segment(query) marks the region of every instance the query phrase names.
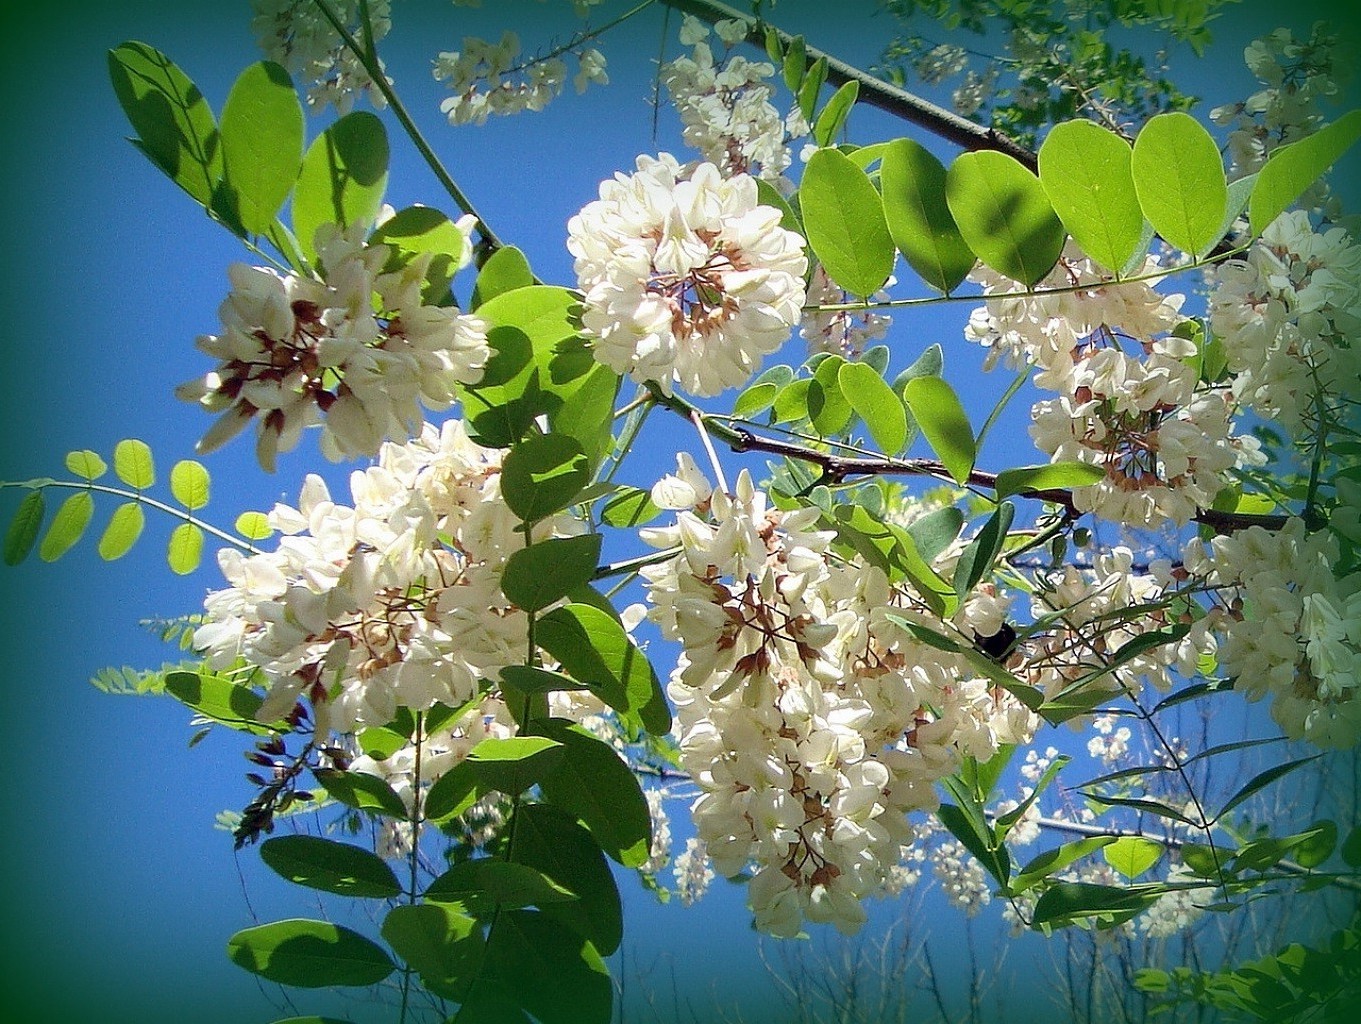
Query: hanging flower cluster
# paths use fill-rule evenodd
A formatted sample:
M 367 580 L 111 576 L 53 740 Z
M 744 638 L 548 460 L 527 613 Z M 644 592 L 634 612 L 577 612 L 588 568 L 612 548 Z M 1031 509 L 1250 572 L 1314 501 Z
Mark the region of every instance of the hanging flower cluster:
M 936 807 L 935 781 L 955 770 L 963 753 L 987 760 L 999 743 L 1025 741 L 1037 720 L 1011 697 L 975 676 L 965 658 L 919 642 L 902 621 L 943 626 L 917 600 L 892 588 L 881 569 L 830 558 L 833 533 L 814 529 L 819 510 L 774 511 L 743 470 L 733 495 L 713 491 L 690 460 L 682 458 L 677 474 L 654 487 L 654 502 L 678 509 L 675 525 L 643 530 L 644 540 L 657 547 L 681 546 L 681 555 L 643 571 L 652 607 L 648 617 L 684 648 L 668 689 L 677 710 L 681 764 L 702 791 L 692 810 L 697 831 L 717 872 L 729 877 L 754 868 L 747 894 L 759 928 L 777 935 L 795 935 L 806 918 L 852 932 L 866 919 L 861 902 L 894 887 L 916 836 L 906 812 Z
M 317 231 L 319 277 L 312 278 L 236 263 L 228 270 L 233 289 L 219 309 L 222 333 L 198 338 L 197 347 L 221 363 L 214 371 L 177 389 L 177 395 L 221 415 L 197 446 L 200 453 L 216 449 L 255 420 L 257 424 L 257 454 L 261 465 L 272 472 L 278 451 L 293 449 L 305 427 L 322 425 L 322 452 L 332 459 L 375 455 L 384 439 L 404 440 L 418 432 L 424 419 L 420 408 L 445 409 L 455 400 L 458 384 L 476 384 L 490 355 L 484 321 L 454 308 L 424 304 L 421 292 L 433 254 L 423 254 L 392 273 L 382 272 L 392 250 L 385 244 L 365 244 L 362 224 L 343 232 L 332 224 Z M 460 265 L 472 259 L 467 244 Z M 460 221 L 466 238 L 472 223 Z
M 252 0 L 253 16 L 252 29 L 265 57 L 281 65 L 305 88 L 308 107 L 318 113 L 332 105 L 340 115 L 348 113 L 359 96 L 366 96 L 372 105 L 381 109 L 387 102 L 360 60 L 346 45 L 342 37 L 313 0 Z M 361 24 L 361 0 L 331 0 L 332 10 L 353 38 L 362 38 L 365 32 Z M 386 36 L 390 29 L 390 0 L 368 0 L 367 11 L 372 38 L 375 42 Z
M 523 663 L 526 616 L 501 593 L 500 578 L 507 557 L 523 545 L 523 525 L 500 498 L 500 451 L 481 448 L 469 440 L 460 421 L 449 421 L 439 430 L 428 426 L 410 443 L 383 445 L 377 465 L 351 475 L 352 506 L 335 503 L 321 478 L 309 475 L 297 507 L 275 506 L 268 519 L 284 535 L 275 551 L 246 555 L 228 548 L 218 558 L 230 587 L 208 595 L 205 621 L 194 636 L 212 666 L 225 669 L 239 658 L 261 670 L 269 686 L 260 720 L 276 721 L 302 697 L 311 701 L 320 733 L 387 724 L 400 707 L 424 711 L 438 702 L 455 708 L 477 696 L 480 680 L 497 678 L 501 666 Z M 534 527 L 544 537 L 578 530 L 576 521 L 562 515 Z
M 525 110 L 540 111 L 563 90 L 569 71 L 566 61 L 560 56 L 520 60 L 521 44 L 517 34 L 507 30 L 495 45 L 476 37 L 464 37 L 462 50 L 442 52 L 436 57 L 433 67 L 433 78 L 446 83 L 452 94 L 439 105 L 451 124 L 482 124 L 492 115 L 512 115 Z M 578 93 L 584 92 L 590 83 L 607 84 L 606 60 L 598 49 L 582 47 L 574 51 L 579 64 L 574 84 Z
M 800 319 L 807 263 L 801 236 L 781 227 L 779 210 L 758 204 L 755 179 L 743 174 L 725 179 L 713 164 L 703 162 L 687 173 L 669 153 L 656 158 L 638 157 L 636 173 L 601 183 L 599 197 L 570 220 L 568 245 L 584 299 L 583 323 L 599 361 L 639 382 L 654 381 L 669 395 L 673 382 L 692 395 L 714 395 L 747 382 L 764 358 L 782 345 Z
M 871 310 L 824 310 L 815 307 L 848 303 L 851 297 L 833 282 L 820 263 L 813 268 L 808 288 L 807 306 L 812 307 L 805 313 L 799 334 L 808 342 L 809 353 L 828 352 L 849 360 L 858 358 L 871 343 L 884 337 L 893 320 L 891 316 Z M 891 276 L 883 289 L 870 297 L 874 301 L 885 301 L 891 297 L 886 289 L 897 283 Z
M 787 140 L 807 135 L 809 128 L 797 106 L 786 119 L 772 104 L 774 67 L 767 62 L 753 62 L 731 53 L 718 62 L 709 43 L 709 27 L 690 15 L 685 17 L 680 34 L 682 44 L 693 47 L 691 56 L 683 56 L 663 65 L 659 76 L 681 118 L 685 142 L 699 151 L 704 159 L 716 165 L 724 175 L 749 174 L 776 181 L 791 162 Z M 727 51 L 745 40 L 748 24 L 738 20 L 718 21 L 713 30 Z
M 1226 388 L 1201 384 L 1196 369 L 1184 360 L 1197 354 L 1194 342 L 1170 333 L 1180 322 L 1181 295 L 1161 296 L 1148 283 L 1128 282 L 1117 285 L 1070 241 L 1057 265 L 1037 288 L 1092 287 L 1056 294 L 992 299 L 972 314 L 965 336 L 992 349 L 988 360 L 1004 358 L 1013 365 L 1034 364 L 1036 385 L 1059 393 L 1034 405 L 1031 433 L 1038 447 L 1056 460 L 1076 460 L 1103 467 L 1106 479 L 1073 491 L 1076 507 L 1125 524 L 1152 527 L 1169 520 L 1183 526 L 1198 509 L 1212 504 L 1232 467 L 1259 465 L 1264 461 L 1254 438 L 1235 435 L 1232 422 L 1233 397 Z M 1016 293 L 1023 287 L 982 265 L 969 275 L 988 292 Z M 1159 265 L 1150 257 L 1142 273 L 1155 274 Z

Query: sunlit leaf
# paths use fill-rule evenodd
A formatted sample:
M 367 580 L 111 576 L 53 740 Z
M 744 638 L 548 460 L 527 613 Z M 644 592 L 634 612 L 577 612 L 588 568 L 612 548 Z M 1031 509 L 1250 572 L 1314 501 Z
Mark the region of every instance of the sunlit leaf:
M 840 287 L 856 296 L 867 297 L 880 289 L 892 271 L 895 253 L 893 241 L 889 233 L 879 195 L 863 170 L 835 149 L 820 149 L 809 158 L 801 181 L 799 197 L 804 226 L 810 245 L 829 276 Z
M 118 442 L 114 450 L 114 465 L 115 473 L 123 483 L 140 491 L 152 486 L 155 481 L 154 461 L 151 450 L 147 444 L 139 439 L 129 438 Z
M 107 562 L 123 557 L 134 546 L 144 527 L 145 517 L 141 504 L 135 502 L 127 502 L 120 505 L 113 514 L 98 543 L 98 554 Z
M 91 520 L 94 509 L 94 499 L 89 491 L 80 491 L 67 497 L 57 511 L 39 547 L 39 556 L 43 561 L 52 562 L 58 559 L 80 540 Z
M 1166 242 L 1195 256 L 1205 253 L 1217 242 L 1229 199 L 1223 164 L 1217 143 L 1205 128 L 1192 116 L 1180 111 L 1156 115 L 1145 124 L 1137 136 L 1132 155 L 1131 169 L 1140 206 L 1149 223 Z

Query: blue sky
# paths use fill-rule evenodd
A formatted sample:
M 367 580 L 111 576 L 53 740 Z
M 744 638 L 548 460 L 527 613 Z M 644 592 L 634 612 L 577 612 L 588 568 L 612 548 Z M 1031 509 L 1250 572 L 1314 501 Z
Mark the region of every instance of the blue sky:
M 152 516 L 138 551 L 117 564 L 101 563 L 90 537 L 56 566 L 33 561 L 0 575 L 9 621 L 2 640 L 6 670 L 3 915 L 9 947 L 0 959 L 0 989 L 16 1018 L 34 1021 L 270 1021 L 279 996 L 225 961 L 225 937 L 253 921 L 317 913 L 310 900 L 263 870 L 251 849 L 234 858 L 228 836 L 212 827 L 214 814 L 249 799 L 235 737 L 215 734 L 188 751 L 187 713 L 173 702 L 106 697 L 85 681 L 105 665 L 150 666 L 177 656 L 136 625 L 140 619 L 191 612 L 220 580 L 210 559 L 190 578 L 173 577 L 163 563 L 164 542 L 173 524 Z M 56 4 L 6 26 L 3 71 L 7 107 L 3 198 L 8 272 L 0 281 L 7 316 L 0 322 L 0 412 L 8 442 L 0 452 L 0 479 L 21 479 L 57 472 L 65 451 L 87 447 L 108 455 L 117 440 L 132 435 L 151 442 L 162 478 L 208 425 L 209 417 L 171 397 L 172 386 L 209 368 L 191 340 L 215 329 L 229 263 L 247 255 L 123 140 L 128 131 L 108 85 L 103 52 L 125 39 L 143 39 L 171 55 L 219 109 L 236 72 L 256 59 L 246 4 L 137 0 L 116 5 Z M 456 177 L 502 237 L 522 246 L 543 279 L 571 283 L 564 223 L 595 194 L 596 185 L 642 152 L 681 151 L 673 115 L 663 110 L 658 141 L 651 139 L 651 60 L 658 48 L 661 12 L 651 11 L 604 41 L 612 85 L 556 101 L 547 111 L 453 130 L 438 112 L 440 88 L 428 75 L 429 58 L 469 34 L 494 37 L 510 21 L 530 49 L 575 25 L 567 3 L 485 3 L 481 10 L 456 9 L 442 0 L 399 3 L 384 57 L 407 103 Z M 718 998 L 752 997 L 750 978 L 761 969 L 737 888 L 720 886 L 699 911 L 659 908 L 624 877 L 629 954 L 669 988 L 669 956 L 695 1006 L 703 1007 L 708 988 L 696 982 L 720 956 L 729 973 L 714 974 Z M 207 460 L 215 480 L 209 518 L 227 526 L 239 511 L 294 498 L 301 478 L 321 461 L 309 439 L 265 476 L 244 439 Z M 818 14 L 821 5 L 781 0 L 779 20 L 835 54 L 870 62 L 892 29 L 867 0 L 838 3 L 836 20 Z M 1217 103 L 1251 91 L 1240 50 L 1264 24 L 1257 4 L 1218 22 L 1221 39 L 1188 81 Z M 937 340 L 947 349 L 947 374 L 963 389 L 978 358 L 960 337 L 967 306 L 901 320 L 890 337 L 896 370 Z M 394 130 L 391 203 L 447 206 L 433 178 Z M 644 485 L 672 463 L 678 422 L 658 424 L 624 477 Z M 1026 402 L 1017 401 L 981 464 L 1034 461 L 1024 435 Z M 856 111 L 850 137 L 862 144 L 905 133 L 882 114 Z M 983 410 L 1008 382 L 998 376 L 969 394 Z M 1306 29 L 1314 13 L 1305 5 L 1291 5 L 1292 23 Z M 0 493 L 0 515 L 7 519 L 17 495 Z M 298 1000 L 300 1012 L 319 1012 L 326 1000 Z M 327 476 L 341 482 L 349 467 L 330 468 Z M 674 17 L 667 53 L 677 54 Z M 310 135 L 327 122 L 310 118 Z

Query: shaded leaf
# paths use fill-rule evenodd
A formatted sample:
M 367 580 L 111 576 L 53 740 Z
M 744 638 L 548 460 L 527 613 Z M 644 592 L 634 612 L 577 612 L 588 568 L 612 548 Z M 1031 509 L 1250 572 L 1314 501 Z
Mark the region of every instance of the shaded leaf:
M 904 386 L 904 397 L 916 422 L 939 459 L 956 482 L 966 483 L 973 468 L 976 452 L 973 432 L 962 404 L 950 385 L 941 378 L 928 376 L 911 379 Z
M 351 808 L 403 820 L 409 819 L 409 812 L 401 799 L 386 781 L 374 775 L 333 769 L 319 769 L 313 773 L 319 783 L 330 797 Z
M 1272 153 L 1257 176 L 1249 203 L 1250 230 L 1254 236 L 1260 236 L 1274 219 L 1289 207 L 1349 149 L 1361 138 L 1361 110 L 1353 110 L 1308 137 L 1279 148 Z
M 317 227 L 333 222 L 343 228 L 355 224 L 372 224 L 379 212 L 388 177 L 389 146 L 385 128 L 377 116 L 366 111 L 354 111 L 333 122 L 307 149 L 295 186 L 292 207 L 293 229 L 302 250 L 309 260 L 316 258 L 315 237 Z
M 402 893 L 401 887 L 391 868 L 370 850 L 324 838 L 301 834 L 268 838 L 261 844 L 260 855 L 265 864 L 282 877 L 298 885 L 357 898 L 394 898 Z
M 555 883 L 579 897 L 575 901 L 544 907 L 542 912 L 553 917 L 589 940 L 605 956 L 617 950 L 622 937 L 622 912 L 618 890 L 604 854 L 589 832 L 570 815 L 548 804 L 523 804 L 514 811 L 516 832 L 515 861 L 537 869 Z
M 946 175 L 946 200 L 963 240 L 986 265 L 1030 288 L 1038 283 L 1056 263 L 1064 245 L 1066 233 L 1037 177 L 1010 156 L 995 151 L 966 152 L 955 159 Z
M 427 901 L 461 904 L 470 914 L 484 918 L 493 916 L 499 911 L 574 901 L 577 896 L 538 870 L 529 866 L 496 858 L 481 858 L 456 864 L 433 881 L 423 895 Z
M 602 538 L 600 534 L 584 534 L 579 536 L 548 539 L 513 552 L 506 563 L 501 582 L 506 597 L 524 611 L 538 611 L 552 604 L 592 579 L 600 556 Z
M 525 439 L 507 454 L 502 464 L 501 487 L 506 503 L 514 514 L 527 523 L 536 522 L 568 506 L 589 481 L 590 474 L 586 456 L 579 442 L 563 434 L 544 434 Z
M 369 939 L 347 928 L 321 921 L 296 919 L 276 922 L 239 931 L 228 940 L 228 957 L 240 967 L 276 983 L 300 987 L 367 986 L 380 982 L 396 968 L 384 950 Z
M 32 550 L 41 531 L 46 505 L 43 489 L 38 488 L 27 493 L 21 501 L 7 529 L 4 542 L 3 557 L 5 564 L 15 566 L 21 563 Z

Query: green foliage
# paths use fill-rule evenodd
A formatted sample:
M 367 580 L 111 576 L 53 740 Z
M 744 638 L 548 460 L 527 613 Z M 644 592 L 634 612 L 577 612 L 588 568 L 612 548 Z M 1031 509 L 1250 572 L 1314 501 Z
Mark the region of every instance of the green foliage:
M 114 465 L 115 473 L 123 483 L 137 490 L 144 490 L 154 485 L 155 481 L 154 461 L 150 447 L 144 442 L 138 439 L 129 438 L 118 441 L 114 451 Z
M 449 288 L 463 252 L 464 240 L 462 232 L 443 212 L 430 207 L 414 205 L 397 212 L 373 231 L 369 242 L 389 245 L 394 250 L 385 269 L 391 272 L 417 258 L 429 255 L 430 259 L 422 292 L 422 301 L 428 304 L 439 304 L 448 298 Z
M 1277 216 L 1288 208 L 1349 149 L 1361 138 L 1361 111 L 1352 111 L 1310 136 L 1274 150 L 1258 175 L 1252 190 L 1249 205 L 1250 228 L 1254 236 L 1260 235 Z
M 203 465 L 193 460 L 180 460 L 172 469 L 170 480 L 171 491 L 175 499 L 191 511 L 196 511 L 208 505 L 210 492 L 210 475 Z
M 940 377 L 924 376 L 911 379 L 904 385 L 903 394 L 915 421 L 942 463 L 955 481 L 961 484 L 966 483 L 973 469 L 976 456 L 974 436 L 962 403 L 948 383 Z
M 532 286 L 534 282 L 534 277 L 527 259 L 520 249 L 513 246 L 505 246 L 496 250 L 482 266 L 478 274 L 472 300 L 472 308 L 477 309 L 486 302 L 505 293 Z
M 1221 237 L 1228 201 L 1223 165 L 1217 142 L 1196 119 L 1180 111 L 1155 116 L 1139 133 L 1132 152 L 1131 170 L 1141 210 L 1154 229 L 1170 244 L 1198 257 L 1209 250 Z
M 35 545 L 42 528 L 45 512 L 45 498 L 43 489 L 35 489 L 26 494 L 20 503 L 6 531 L 3 550 L 3 561 L 10 566 L 15 566 L 24 561 Z
M 963 281 L 975 263 L 974 252 L 964 240 L 946 202 L 946 169 L 938 159 L 917 142 L 909 139 L 898 139 L 888 144 L 883 155 L 880 176 L 886 222 L 894 242 L 909 264 L 929 286 L 948 294 Z
M 840 365 L 837 371 L 837 382 L 841 393 L 845 395 L 851 407 L 864 422 L 872 438 L 884 453 L 891 456 L 897 454 L 906 444 L 908 433 L 906 414 L 902 402 L 877 371 L 863 362 L 848 362 Z
M 466 999 L 477 980 L 485 954 L 485 942 L 476 920 L 454 907 L 428 903 L 394 907 L 385 917 L 381 930 L 383 937 L 405 964 L 418 973 L 426 987 L 435 994 L 457 1000 Z
M 1104 478 L 1106 472 L 1100 466 L 1072 461 L 1061 461 L 1042 465 L 1017 467 L 1003 471 L 997 475 L 995 489 L 999 501 L 1007 497 L 1044 490 L 1070 488 L 1093 484 Z
M 219 206 L 232 212 L 233 217 L 250 235 L 268 234 L 298 175 L 303 153 L 305 115 L 286 69 L 265 60 L 245 69 L 234 83 L 222 110 L 220 138 L 225 174 Z
M 396 966 L 384 950 L 371 940 L 348 928 L 321 921 L 296 919 L 276 922 L 239 931 L 228 940 L 228 957 L 239 966 L 270 981 L 297 987 L 366 986 L 376 984 L 388 976 Z
M 1039 152 L 1039 177 L 1046 194 L 1065 227 L 1085 253 L 1116 274 L 1142 251 L 1144 220 L 1131 168 L 1132 152 L 1127 141 L 1089 121 L 1077 120 L 1054 125 Z
M 600 554 L 602 538 L 600 534 L 586 534 L 581 536 L 549 539 L 514 552 L 508 560 L 502 578 L 502 589 L 508 598 L 525 611 L 538 611 L 554 603 L 590 581 L 596 569 Z
M 509 452 L 503 462 L 501 478 L 502 495 L 512 512 L 527 523 L 534 523 L 566 508 L 589 482 L 590 474 L 586 456 L 580 444 L 572 437 L 561 434 L 546 434 L 527 438 Z
M 315 232 L 320 225 L 332 223 L 345 227 L 355 224 L 371 225 L 377 217 L 388 180 L 389 147 L 385 128 L 377 116 L 365 111 L 354 111 L 333 123 L 307 149 L 294 188 L 292 208 L 293 229 L 303 253 L 310 260 L 315 259 Z
M 1123 836 L 1103 848 L 1101 852 L 1105 861 L 1125 878 L 1132 880 L 1150 870 L 1162 856 L 1164 848 L 1161 843 L 1140 837 Z
M 65 465 L 68 471 L 84 480 L 92 482 L 98 479 L 107 472 L 107 465 L 97 453 L 87 450 L 69 452 L 65 459 Z
M 896 250 L 885 221 L 883 206 L 878 193 L 864 171 L 843 154 L 833 149 L 819 149 L 808 161 L 799 189 L 799 201 L 808 242 L 829 276 L 837 285 L 853 295 L 867 297 L 880 289 L 892 271 Z
M 1002 550 L 1015 513 L 1015 507 L 1010 501 L 1001 500 L 996 510 L 963 551 L 957 561 L 953 583 L 955 591 L 962 596 L 970 593 L 979 582 L 988 577 L 997 558 Z
M 39 556 L 43 561 L 52 562 L 57 560 L 79 541 L 90 523 L 94 509 L 94 499 L 89 491 L 80 491 L 68 496 L 59 507 L 39 547 Z
M 197 569 L 201 561 L 204 538 L 203 531 L 194 523 L 181 523 L 173 529 L 167 549 L 167 562 L 172 571 L 178 575 L 188 575 Z
M 116 509 L 98 543 L 98 554 L 106 561 L 116 560 L 127 554 L 136 543 L 145 525 L 145 516 L 141 505 L 133 500 L 122 504 Z
M 185 671 L 168 673 L 164 682 L 164 690 L 208 721 L 254 735 L 265 735 L 287 728 L 283 723 L 268 724 L 257 721 L 257 714 L 264 701 L 253 689 L 221 676 Z
M 310 835 L 290 835 L 267 839 L 260 845 L 260 855 L 265 864 L 282 877 L 298 885 L 346 896 L 361 898 L 387 899 L 397 897 L 402 890 L 391 868 L 371 851 L 360 847 Z
M 408 819 L 408 812 L 402 800 L 385 780 L 369 774 L 331 769 L 318 769 L 313 773 L 317 781 L 331 798 L 346 806 L 362 811 L 401 820 Z
M 432 882 L 423 895 L 428 901 L 459 904 L 472 914 L 483 919 L 493 918 L 501 911 L 536 906 L 545 906 L 577 900 L 576 895 L 536 869 L 523 864 L 496 858 L 484 858 L 462 862 L 455 865 Z
M 1062 251 L 1066 234 L 1038 178 L 1010 156 L 993 151 L 966 152 L 955 159 L 946 175 L 946 200 L 963 240 L 987 266 L 1031 288 L 1049 273 Z
M 827 147 L 831 145 L 844 126 L 859 93 L 859 83 L 852 80 L 843 84 L 834 94 L 812 123 L 812 136 L 819 147 Z

